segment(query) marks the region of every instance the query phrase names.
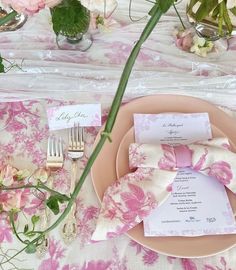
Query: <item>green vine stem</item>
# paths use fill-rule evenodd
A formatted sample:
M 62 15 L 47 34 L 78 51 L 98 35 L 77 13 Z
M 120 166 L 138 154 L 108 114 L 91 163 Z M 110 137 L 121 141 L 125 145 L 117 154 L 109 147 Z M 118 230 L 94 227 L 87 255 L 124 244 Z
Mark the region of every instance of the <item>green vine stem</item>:
M 177 9 L 175 4 L 173 2 L 173 6 L 176 13 L 178 17 L 183 28 L 184 31 L 186 28 L 180 15 Z
M 220 8 L 219 12 L 218 23 L 218 31 L 220 36 L 223 36 L 223 16 L 224 6 L 223 4 L 225 3 L 221 2 L 219 5 L 219 10 Z
M 29 184 L 20 186 L 10 187 L 0 187 L 0 190 L 5 191 L 21 189 L 35 189 L 37 190 L 42 189 L 54 195 L 57 195 L 62 196 L 62 195 L 69 200 L 70 198 L 66 195 L 56 191 L 57 190 L 51 189 L 40 181 L 39 181 L 37 185 L 31 185 Z
M 48 233 L 57 227 L 68 214 L 78 195 L 85 180 L 88 175 L 91 168 L 94 162 L 101 150 L 105 142 L 110 139 L 110 135 L 114 125 L 119 109 L 121 105 L 123 96 L 134 64 L 143 44 L 151 34 L 154 28 L 160 19 L 163 13 L 165 13 L 174 2 L 170 0 L 165 0 L 163 1 L 157 1 L 149 13 L 151 16 L 149 20 L 134 47 L 126 63 L 120 79 L 118 87 L 114 98 L 112 104 L 105 127 L 104 131 L 101 133 L 101 137 L 95 148 L 92 153 L 80 178 L 77 184 L 65 209 L 57 220 L 49 227 L 45 230 L 38 233 L 42 233 L 37 237 L 28 243 L 25 247 L 10 258 L 2 263 L 3 264 L 8 262 L 12 259 L 31 246 L 36 244 Z M 164 6 L 164 12 L 159 4 L 159 3 L 160 2 Z

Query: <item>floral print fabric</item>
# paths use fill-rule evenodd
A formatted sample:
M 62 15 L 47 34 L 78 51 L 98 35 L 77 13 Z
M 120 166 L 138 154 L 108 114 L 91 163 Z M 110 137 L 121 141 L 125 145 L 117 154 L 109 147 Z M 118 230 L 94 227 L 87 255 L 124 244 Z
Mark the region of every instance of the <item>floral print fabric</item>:
M 217 138 L 210 141 L 203 141 L 195 144 L 174 146 L 164 144 L 160 145 L 144 144 L 131 144 L 129 150 L 130 170 L 136 169 L 136 171 L 126 175 L 109 186 L 104 195 L 96 229 L 92 237 L 93 240 L 105 240 L 123 234 L 141 222 L 144 218 L 150 214 L 151 210 L 155 208 L 163 202 L 170 194 L 171 186 L 179 168 L 189 167 L 199 172 L 213 177 L 231 190 L 236 194 L 236 155 L 225 147 L 228 143 L 227 138 Z
M 3 260 L 19 251 L 22 246 L 12 232 L 8 219 L 4 213 L 0 213 L 0 259 L 1 269 L 6 270 L 14 269 L 41 270 L 131 270 L 135 269 L 140 270 L 236 270 L 236 247 L 211 257 L 203 258 L 177 258 L 160 254 L 141 245 L 124 235 L 105 241 L 95 243 L 91 241 L 91 237 L 95 229 L 100 207 L 99 203 L 93 188 L 90 176 L 88 176 L 76 201 L 76 211 L 78 234 L 77 238 L 72 244 L 68 246 L 63 243 L 60 233 L 60 226 L 49 235 L 50 240 L 49 249 L 44 257 L 39 258 L 34 254 L 30 254 L 23 253 L 10 263 L 2 265 Z M 62 105 L 68 105 L 72 103 L 46 99 L 48 100 L 34 101 L 14 102 L 1 104 L 4 109 L 0 113 L 0 167 L 5 166 L 8 162 L 20 170 L 26 168 L 30 171 L 33 171 L 39 167 L 44 167 L 46 160 L 47 140 L 49 133 L 46 116 L 46 108 Z M 64 168 L 53 175 L 53 185 L 55 189 L 65 192 L 69 190 L 70 165 L 66 155 Z M 33 215 L 41 212 L 45 208 L 39 197 L 32 196 L 27 196 L 28 200 L 23 214 L 20 218 L 20 223 L 24 225 L 26 221 L 25 218 L 29 218 Z M 79 171 L 83 170 L 89 155 L 92 149 L 95 138 L 99 129 L 97 128 L 86 128 L 85 132 L 86 144 L 85 156 L 79 163 Z M 132 200 L 136 201 L 138 197 L 144 199 L 142 192 L 140 194 L 137 189 L 133 189 L 131 184 L 130 192 L 133 193 Z M 150 176 L 151 171 L 147 168 L 146 175 L 139 174 L 140 182 L 145 175 Z M 147 207 L 152 207 L 153 198 L 151 196 L 147 201 Z M 103 121 L 105 121 L 108 108 L 104 108 L 103 113 Z M 63 136 L 64 146 L 67 142 L 67 134 L 59 133 Z M 132 206 L 132 201 L 127 200 L 127 205 L 135 210 Z M 138 218 L 146 212 L 139 212 Z M 126 193 L 122 196 L 126 199 Z M 225 149 L 229 146 L 225 144 Z M 142 161 L 143 157 L 139 160 Z

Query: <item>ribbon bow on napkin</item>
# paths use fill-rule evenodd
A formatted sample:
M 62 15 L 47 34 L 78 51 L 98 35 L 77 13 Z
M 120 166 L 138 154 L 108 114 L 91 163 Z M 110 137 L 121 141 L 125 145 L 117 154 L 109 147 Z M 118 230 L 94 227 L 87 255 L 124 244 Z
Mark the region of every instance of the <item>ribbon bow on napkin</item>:
M 236 154 L 230 151 L 227 139 L 223 138 L 219 138 L 209 141 L 204 141 L 189 145 L 170 146 L 165 144 L 160 145 L 142 144 L 132 143 L 129 148 L 129 160 L 130 168 L 135 171 L 126 175 L 108 187 L 104 195 L 96 228 L 92 236 L 93 241 L 105 240 L 124 233 L 135 226 L 150 214 L 151 210 L 155 208 L 168 198 L 171 192 L 171 186 L 179 168 L 189 167 L 194 170 L 213 177 L 229 188 L 232 192 L 236 193 L 236 183 L 235 179 L 236 173 Z

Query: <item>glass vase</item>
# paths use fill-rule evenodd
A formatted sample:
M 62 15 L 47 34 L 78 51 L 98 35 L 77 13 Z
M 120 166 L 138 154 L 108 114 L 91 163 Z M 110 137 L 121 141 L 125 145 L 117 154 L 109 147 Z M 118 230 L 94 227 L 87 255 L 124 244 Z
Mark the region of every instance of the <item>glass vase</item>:
M 58 46 L 59 49 L 66 50 L 71 50 L 86 51 L 91 47 L 93 42 L 91 34 L 87 32 L 83 33 L 81 32 L 72 36 L 70 35 L 66 35 L 62 33 L 59 33 L 56 37 L 56 42 Z
M 223 24 L 223 27 L 221 35 L 219 34 L 218 21 L 219 20 L 212 18 L 214 17 L 209 16 L 200 21 L 195 20 L 195 15 L 198 8 L 200 4 L 200 1 L 190 0 L 187 4 L 186 11 L 187 17 L 189 22 L 195 29 L 197 33 L 200 37 L 203 37 L 208 40 L 213 41 L 220 40 L 218 39 L 229 37 L 236 35 L 236 16 L 230 11 L 229 10 L 229 15 L 232 23 L 233 25 L 233 29 L 230 35 L 226 28 Z M 191 5 L 193 1 L 194 5 Z
M 23 14 L 17 14 L 13 19 L 6 23 L 0 26 L 0 32 L 13 31 L 14 31 L 20 28 L 24 25 L 27 20 L 27 16 Z M 6 16 L 13 11 L 9 7 L 8 9 L 4 9 L 0 7 L 0 19 L 4 18 Z
M 88 9 L 81 5 L 80 1 L 76 0 L 63 0 L 60 4 L 55 7 L 51 9 L 51 13 L 53 26 L 53 29 L 56 34 L 56 41 L 59 48 L 65 50 L 75 50 L 84 51 L 88 50 L 91 46 L 93 42 L 91 34 L 88 32 L 90 23 L 90 13 Z

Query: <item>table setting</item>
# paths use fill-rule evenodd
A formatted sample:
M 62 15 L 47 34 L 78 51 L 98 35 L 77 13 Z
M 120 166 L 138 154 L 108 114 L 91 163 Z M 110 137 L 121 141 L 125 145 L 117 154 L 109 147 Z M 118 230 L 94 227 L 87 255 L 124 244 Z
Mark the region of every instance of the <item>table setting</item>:
M 2 0 L 0 20 L 0 228 L 0 269 L 65 270 L 111 270 L 146 269 L 189 270 L 236 270 L 236 191 L 235 166 L 236 132 L 235 73 L 235 2 L 230 0 L 208 2 L 203 1 L 117 1 L 113 0 L 101 1 L 70 0 L 54 1 L 24 1 Z

